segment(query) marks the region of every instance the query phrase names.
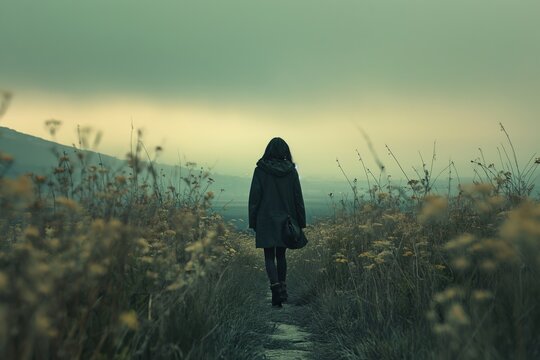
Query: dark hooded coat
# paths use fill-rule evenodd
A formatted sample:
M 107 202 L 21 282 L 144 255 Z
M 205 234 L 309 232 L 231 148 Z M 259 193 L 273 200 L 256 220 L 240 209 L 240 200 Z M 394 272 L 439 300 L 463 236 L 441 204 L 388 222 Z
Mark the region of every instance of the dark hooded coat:
M 303 197 L 298 174 L 294 164 L 290 160 L 266 159 L 261 159 L 257 163 L 252 180 L 249 197 L 249 227 L 256 231 L 256 248 L 285 247 L 282 236 L 282 228 L 284 220 L 288 214 L 297 221 L 301 228 L 306 228 L 306 218 Z

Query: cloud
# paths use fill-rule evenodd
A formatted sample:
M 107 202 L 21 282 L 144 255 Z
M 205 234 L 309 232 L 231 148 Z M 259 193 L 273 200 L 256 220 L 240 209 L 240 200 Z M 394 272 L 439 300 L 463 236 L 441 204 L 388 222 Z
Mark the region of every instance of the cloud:
M 442 167 L 452 158 L 463 175 L 470 174 L 470 160 L 476 157 L 478 148 L 482 147 L 487 157 L 497 159 L 496 146 L 504 140 L 498 129 L 498 122 L 503 121 L 516 143 L 519 157 L 527 157 L 537 150 L 536 132 L 532 131 L 536 118 L 515 104 L 494 98 L 482 102 L 472 101 L 384 94 L 373 95 L 358 104 L 315 105 L 290 112 L 273 110 L 269 107 L 255 107 L 250 104 L 232 103 L 222 106 L 187 102 L 155 101 L 140 97 L 113 96 L 102 100 L 88 99 L 75 101 L 70 97 L 38 93 L 24 93 L 16 96 L 2 124 L 20 131 L 47 138 L 48 134 L 42 123 L 51 118 L 62 120 L 63 124 L 56 137 L 59 142 L 69 145 L 76 142 L 76 125 L 89 126 L 105 132 L 99 150 L 123 158 L 129 149 L 131 122 L 138 128 L 144 128 L 144 140 L 149 150 L 158 145 L 165 148 L 161 160 L 172 165 L 178 161 L 178 152 L 189 160 L 214 167 L 218 173 L 249 176 L 255 163 L 262 154 L 267 143 L 273 136 L 281 136 L 288 142 L 303 176 L 340 177 L 334 162 L 338 157 L 345 168 L 356 176 L 360 176 L 356 152 L 357 148 L 373 171 L 377 168 L 366 143 L 358 129 L 359 125 L 367 132 L 379 156 L 393 176 L 397 178 L 402 176 L 383 146 L 388 143 L 408 172 L 412 166 L 419 166 L 419 150 L 426 159 L 430 158 L 434 140 L 437 141 L 438 165 Z
M 473 92 L 496 88 L 508 94 L 530 94 L 540 84 L 540 44 L 537 40 L 540 29 L 536 16 L 540 9 L 538 1 L 519 5 L 497 0 L 437 2 L 402 2 L 342 1 L 338 3 L 319 0 L 273 1 L 182 2 L 110 1 L 101 0 L 82 2 L 51 0 L 45 2 L 4 2 L 0 16 L 0 78 L 9 88 L 35 88 L 93 96 L 110 93 L 143 94 L 147 96 L 228 101 L 240 99 L 265 103 L 307 102 L 370 91 L 374 88 L 432 91 Z

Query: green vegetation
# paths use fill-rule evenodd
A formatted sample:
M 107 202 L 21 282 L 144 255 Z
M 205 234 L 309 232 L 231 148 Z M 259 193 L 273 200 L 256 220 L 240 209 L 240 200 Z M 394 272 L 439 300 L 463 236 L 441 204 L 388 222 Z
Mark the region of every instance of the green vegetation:
M 261 320 L 260 304 L 267 289 L 260 254 L 254 249 L 252 236 L 233 229 L 211 208 L 210 174 L 192 162 L 177 184 L 166 183 L 154 166 L 159 147 L 151 155 L 138 138 L 123 169 L 112 170 L 74 146 L 73 156 L 57 152 L 58 164 L 47 174 L 26 174 L 18 178 L 0 177 L 0 357 L 7 358 L 255 359 L 261 357 L 262 335 L 271 333 L 270 324 Z M 540 356 L 540 284 L 540 204 L 530 197 L 534 173 L 540 161 L 534 157 L 521 169 L 513 149 L 498 169 L 484 160 L 474 160 L 481 176 L 475 184 L 459 186 L 457 195 L 440 196 L 433 193 L 433 166 L 424 165 L 401 189 L 364 168 L 371 189 L 365 196 L 356 192 L 356 180 L 350 182 L 353 193 L 351 201 L 334 202 L 333 217 L 307 227 L 309 245 L 303 250 L 289 252 L 289 287 L 296 303 L 303 305 L 304 325 L 312 332 L 316 359 L 415 359 L 536 358 Z M 0 152 L 0 175 L 13 165 L 13 157 Z
M 210 210 L 213 193 L 207 189 L 211 181 L 207 172 L 191 163 L 179 189 L 163 183 L 153 167 L 154 161 L 149 155 L 144 162 L 141 154 L 146 153 L 142 140 L 137 142 L 124 168 L 115 172 L 96 161 L 86 158 L 85 153 L 75 148 L 73 157 L 65 153 L 58 154 L 58 165 L 48 174 L 27 174 L 18 178 L 0 177 L 0 357 L 4 359 L 67 358 L 211 359 L 218 358 L 252 359 L 259 345 L 255 334 L 269 326 L 256 318 L 255 299 L 259 272 L 248 271 L 256 266 L 249 237 L 234 233 L 221 217 Z M 0 175 L 14 163 L 11 155 L 0 153 Z
M 367 200 L 357 194 L 352 183 L 354 198 L 349 204 L 343 202 L 338 215 L 332 220 L 316 224 L 308 230 L 309 247 L 295 259 L 293 273 L 302 274 L 297 286 L 302 286 L 302 294 L 313 315 L 306 323 L 315 335 L 318 345 L 317 358 L 360 359 L 477 359 L 538 358 L 540 354 L 540 309 L 537 304 L 540 294 L 540 203 L 530 198 L 532 179 L 540 159 L 532 157 L 524 168 L 520 168 L 512 145 L 512 151 L 499 170 L 484 160 L 474 160 L 484 177 L 472 185 L 459 185 L 459 193 L 454 196 L 438 196 L 430 191 L 432 166 L 423 165 L 416 177 L 409 177 L 406 188 L 396 188 L 389 183 L 382 186 L 377 177 Z

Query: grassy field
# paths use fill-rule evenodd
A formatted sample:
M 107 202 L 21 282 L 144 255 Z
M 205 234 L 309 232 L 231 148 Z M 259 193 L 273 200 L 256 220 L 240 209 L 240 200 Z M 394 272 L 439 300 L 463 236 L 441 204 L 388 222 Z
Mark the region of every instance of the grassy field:
M 59 153 L 57 166 L 49 174 L 27 174 L 18 178 L 0 177 L 0 357 L 4 359 L 93 358 L 198 359 L 230 358 L 251 359 L 259 344 L 255 334 L 267 325 L 258 321 L 253 299 L 257 292 L 257 264 L 249 238 L 233 231 L 218 214 L 209 211 L 213 193 L 207 190 L 209 174 L 192 166 L 184 178 L 183 193 L 178 193 L 174 187 L 160 188 L 151 161 L 141 161 L 142 146 L 138 144 L 125 164 L 131 176 L 114 174 L 105 167 L 86 162 L 83 152 L 76 152 L 74 158 Z M 13 164 L 10 154 L 0 153 L 0 174 Z
M 261 254 L 254 249 L 252 234 L 238 231 L 212 210 L 213 193 L 209 190 L 210 174 L 191 163 L 180 193 L 174 186 L 164 187 L 156 175 L 150 155 L 143 161 L 144 148 L 139 141 L 127 157 L 125 173 L 119 174 L 86 159 L 84 153 L 75 151 L 73 157 L 58 153 L 58 165 L 47 174 L 29 174 L 16 178 L 1 176 L 14 162 L 9 154 L 0 153 L 0 357 L 4 359 L 99 358 L 180 359 L 259 359 L 262 334 L 270 332 L 268 323 L 261 321 L 257 301 L 267 290 Z M 306 230 L 310 242 L 305 249 L 289 252 L 289 286 L 297 304 L 305 306 L 304 326 L 313 334 L 315 358 L 324 359 L 496 359 L 540 357 L 540 282 L 540 203 L 531 197 L 531 177 L 540 162 L 534 157 L 524 169 L 504 163 L 500 171 L 493 165 L 475 164 L 486 176 L 475 184 L 459 185 L 457 193 L 448 197 L 432 194 L 430 170 L 410 179 L 404 188 L 375 183 L 367 194 L 358 194 L 352 183 L 350 201 L 336 201 L 331 218 L 311 224 Z

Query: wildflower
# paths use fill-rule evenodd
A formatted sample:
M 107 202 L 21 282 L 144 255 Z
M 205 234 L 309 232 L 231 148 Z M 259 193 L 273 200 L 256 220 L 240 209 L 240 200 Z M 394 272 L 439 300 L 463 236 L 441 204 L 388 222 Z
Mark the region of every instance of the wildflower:
M 102 265 L 97 263 L 91 263 L 89 266 L 89 270 L 91 274 L 98 276 L 99 276 L 103 275 L 107 273 L 107 269 Z
M 505 199 L 503 196 L 497 195 L 495 196 L 493 196 L 488 199 L 488 203 L 493 207 L 499 207 L 503 205 L 505 201 Z
M 145 263 L 151 264 L 153 262 L 153 258 L 149 256 L 144 256 L 140 258 L 141 261 Z
M 492 260 L 487 259 L 487 260 L 482 261 L 480 264 L 480 268 L 484 270 L 489 272 L 495 270 L 497 266 L 497 264 Z
M 36 178 L 35 179 L 36 183 L 41 184 L 45 182 L 46 180 L 46 176 L 38 175 L 34 177 Z
M 501 236 L 505 238 L 517 240 L 519 238 L 529 239 L 534 243 L 536 239 L 540 236 L 540 205 L 530 202 L 526 202 L 518 208 L 510 212 L 508 218 L 502 226 L 500 232 Z
M 418 218 L 419 222 L 422 223 L 428 222 L 428 221 L 437 219 L 444 215 L 448 207 L 448 199 L 444 197 L 436 196 L 427 196 L 425 201 L 421 212 Z
M 203 245 L 201 241 L 197 241 L 193 243 L 187 246 L 186 246 L 185 250 L 188 252 L 199 252 L 203 250 Z
M 0 152 L 0 162 L 4 162 L 9 163 L 13 162 L 14 158 L 9 154 Z
M 463 296 L 463 292 L 460 288 L 454 287 L 449 287 L 443 291 L 435 294 L 433 300 L 438 303 L 443 303 L 449 300 L 462 297 Z
M 37 228 L 33 226 L 29 226 L 24 230 L 24 234 L 26 238 L 30 239 L 31 238 L 38 238 L 40 234 L 38 229 Z
M 474 196 L 476 194 L 483 196 L 487 196 L 494 190 L 493 185 L 486 183 L 480 183 L 478 184 L 472 184 L 464 185 L 461 187 L 464 193 L 470 196 Z
M 51 328 L 51 324 L 50 320 L 48 316 L 41 312 L 37 312 L 34 317 L 34 321 L 35 327 L 37 331 L 43 334 L 52 335 L 54 335 L 55 331 Z
M 453 330 L 451 326 L 447 324 L 436 324 L 433 326 L 433 330 L 436 334 L 441 335 L 453 334 Z
M 459 270 L 463 270 L 469 267 L 469 261 L 464 257 L 459 257 L 455 259 L 452 262 L 453 267 Z
M 185 281 L 182 279 L 177 279 L 176 281 L 169 285 L 166 289 L 166 290 L 171 291 L 177 290 L 181 288 L 186 285 Z
M 208 191 L 205 195 L 204 200 L 207 201 L 208 201 L 214 198 L 214 193 L 212 191 Z
M 436 321 L 437 317 L 437 315 L 435 311 L 433 310 L 428 310 L 426 313 L 426 318 L 430 321 Z
M 176 232 L 173 230 L 169 230 L 171 229 L 167 230 L 164 233 L 165 236 L 168 237 L 172 237 L 176 236 Z
M 385 250 L 381 251 L 381 252 L 377 254 L 377 258 L 378 257 L 382 258 L 389 257 L 393 256 L 393 253 L 390 251 L 388 250 Z
M 375 256 L 371 251 L 366 251 L 358 255 L 358 257 L 371 258 Z
M 383 248 L 391 246 L 393 244 L 390 241 L 386 240 L 377 240 L 373 242 L 373 246 L 377 248 Z
M 4 272 L 0 272 L 0 291 L 2 291 L 7 288 L 9 282 L 8 277 Z
M 473 235 L 466 233 L 455 239 L 450 241 L 449 242 L 445 244 L 445 249 L 448 250 L 453 250 L 464 247 L 468 245 L 474 241 L 475 239 Z
M 71 199 L 64 197 L 60 197 L 56 199 L 56 203 L 74 212 L 78 212 L 82 210 L 81 206 L 75 201 Z
M 143 253 L 145 253 L 150 250 L 150 245 L 147 240 L 143 238 L 138 238 L 140 239 L 137 239 L 136 243 L 141 249 Z
M 477 202 L 476 200 L 475 206 L 476 210 L 480 213 L 484 213 L 483 214 L 490 212 L 492 208 L 489 202 L 485 201 L 478 200 Z
M 184 269 L 186 270 L 184 271 L 190 272 L 194 270 L 195 270 L 195 265 L 193 261 L 194 260 L 189 260 L 186 264 Z
M 477 300 L 478 301 L 482 301 L 487 300 L 493 297 L 493 295 L 490 291 L 484 290 L 474 290 L 472 294 L 473 299 Z
M 126 184 L 126 177 L 121 175 L 115 177 L 115 180 L 117 184 L 122 185 Z
M 509 243 L 501 239 L 485 239 L 481 242 L 485 250 L 489 250 L 495 258 L 497 260 L 504 262 L 512 262 L 517 260 L 517 256 L 516 251 Z
M 460 303 L 453 303 L 447 313 L 449 322 L 459 325 L 468 325 L 470 322 L 469 318 Z
M 139 323 L 136 312 L 133 310 L 128 310 L 130 311 L 125 311 L 120 314 L 119 319 L 120 323 L 128 328 L 132 330 L 137 330 L 139 327 Z
M 22 176 L 15 180 L 7 179 L 3 180 L 1 187 L 5 189 L 5 193 L 10 194 L 15 197 L 27 197 L 31 195 L 33 190 L 31 180 L 26 176 Z
M 52 288 L 50 284 L 45 282 L 41 282 L 36 285 L 37 292 L 38 291 L 40 294 L 45 295 L 49 295 L 51 292 Z
M 361 230 L 368 232 L 371 230 L 371 226 L 369 224 L 366 224 L 362 225 L 358 225 L 358 228 Z

